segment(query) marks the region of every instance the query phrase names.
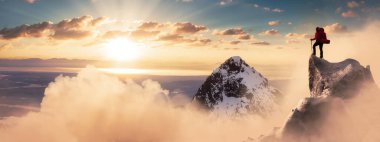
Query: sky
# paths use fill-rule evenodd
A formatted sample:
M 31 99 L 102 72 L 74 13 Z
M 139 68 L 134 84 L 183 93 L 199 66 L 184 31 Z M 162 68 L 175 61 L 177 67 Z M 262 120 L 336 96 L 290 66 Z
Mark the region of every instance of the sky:
M 347 36 L 363 27 L 370 21 L 379 20 L 380 4 L 379 0 L 307 0 L 166 0 L 0 0 L 0 59 L 7 59 L 12 60 L 21 59 L 38 58 L 47 60 L 55 58 L 69 59 L 75 67 L 76 60 L 84 60 L 99 61 L 110 67 L 116 67 L 146 69 L 199 70 L 212 70 L 231 56 L 240 56 L 251 65 L 262 70 L 267 74 L 271 71 L 290 67 L 300 59 L 300 55 L 310 55 L 310 38 L 314 35 L 315 26 L 324 27 L 330 39 Z M 330 54 L 326 58 L 334 56 Z

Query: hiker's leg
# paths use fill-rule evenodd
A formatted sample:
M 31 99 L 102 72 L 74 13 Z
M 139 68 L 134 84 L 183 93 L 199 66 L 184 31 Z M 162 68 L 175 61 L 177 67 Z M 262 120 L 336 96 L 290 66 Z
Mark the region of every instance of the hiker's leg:
M 313 51 L 312 55 L 316 55 L 316 49 L 315 49 L 318 44 L 317 43 L 316 41 L 313 45 Z
M 323 44 L 322 42 L 319 46 L 320 50 L 320 58 L 323 58 Z

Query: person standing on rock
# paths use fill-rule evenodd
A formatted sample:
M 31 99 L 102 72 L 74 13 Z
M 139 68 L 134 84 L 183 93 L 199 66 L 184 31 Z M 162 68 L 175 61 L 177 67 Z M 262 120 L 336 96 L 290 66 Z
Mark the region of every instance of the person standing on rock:
M 314 38 L 310 39 L 311 41 L 315 40 L 317 41 L 313 44 L 312 49 L 313 47 L 313 51 L 312 55 L 314 55 L 315 57 L 316 53 L 316 46 L 319 46 L 320 52 L 320 58 L 323 58 L 323 43 L 321 41 L 322 34 L 321 33 L 320 27 L 316 27 L 316 30 Z
M 316 56 L 316 46 L 319 46 L 320 52 L 320 58 L 323 58 L 323 44 L 329 44 L 330 42 L 331 41 L 327 39 L 326 33 L 325 33 L 323 28 L 317 27 L 316 26 L 316 30 L 315 37 L 309 40 L 312 40 L 310 41 L 316 40 L 316 41 L 312 47 L 313 47 L 313 51 L 312 55 Z

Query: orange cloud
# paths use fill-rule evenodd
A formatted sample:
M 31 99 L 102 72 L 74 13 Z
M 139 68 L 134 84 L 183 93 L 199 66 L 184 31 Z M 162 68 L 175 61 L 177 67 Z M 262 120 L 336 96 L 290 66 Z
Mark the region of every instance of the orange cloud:
M 23 25 L 13 28 L 4 28 L 1 30 L 0 31 L 0 39 L 4 39 L 6 40 L 13 39 L 21 37 L 40 37 L 45 36 L 45 35 L 50 33 L 50 30 L 53 26 L 52 22 L 44 22 L 40 23 L 31 25 Z
M 328 25 L 324 27 L 325 31 L 328 33 L 342 33 L 347 31 L 347 27 L 346 26 L 339 23 L 333 23 L 335 24 Z
M 93 28 L 103 23 L 107 19 L 104 17 L 100 17 L 95 19 L 90 16 L 84 16 L 71 19 L 67 19 L 63 20 L 56 24 L 54 24 L 49 21 L 31 25 L 23 25 L 13 28 L 5 28 L 0 31 L 0 39 L 10 40 L 18 38 L 25 38 L 34 37 L 32 38 L 48 37 L 54 39 L 77 39 L 87 37 L 92 35 Z
M 302 38 L 307 39 L 312 37 L 312 36 L 307 34 L 303 34 L 293 33 L 289 33 L 285 35 L 285 38 L 290 38 L 288 39 L 293 38 L 304 39 Z
M 141 39 L 150 38 L 154 37 L 160 33 L 159 31 L 152 31 L 138 30 L 134 30 L 136 31 L 132 31 L 130 35 L 130 37 L 137 39 Z
M 264 31 L 260 33 L 260 35 L 267 36 L 277 35 L 279 32 L 278 30 L 272 29 L 270 30 Z
M 241 28 L 230 28 L 232 29 L 228 29 L 221 31 L 217 31 L 219 30 L 214 31 L 214 34 L 217 35 L 242 35 L 247 33 Z
M 282 23 L 278 20 L 276 21 L 269 21 L 268 24 L 270 26 L 277 26 L 281 24 Z
M 235 45 L 237 45 L 241 43 L 241 41 L 231 41 L 230 44 Z
M 175 33 L 180 33 L 178 34 L 185 33 L 193 34 L 198 32 L 207 30 L 207 27 L 199 25 L 195 25 L 189 22 L 184 22 L 180 23 L 175 23 L 174 25 L 175 29 Z
M 251 39 L 251 36 L 247 34 L 246 35 L 242 35 L 237 38 L 243 40 L 247 40 Z
M 254 42 L 251 44 L 258 45 L 270 45 L 270 43 L 265 41 L 257 41 L 259 42 Z
M 164 27 L 165 24 L 162 24 L 157 22 L 147 21 L 149 22 L 144 22 L 140 24 L 137 28 L 143 30 L 151 30 L 156 29 L 162 27 Z

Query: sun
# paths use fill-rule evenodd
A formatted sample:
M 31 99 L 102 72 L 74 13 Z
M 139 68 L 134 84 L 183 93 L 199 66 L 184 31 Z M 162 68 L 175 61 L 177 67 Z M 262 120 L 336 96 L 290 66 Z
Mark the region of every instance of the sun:
M 105 45 L 105 54 L 107 58 L 116 61 L 131 61 L 137 59 L 140 55 L 140 51 L 138 45 L 134 42 L 131 41 L 126 38 L 117 38 L 109 40 L 108 40 Z

